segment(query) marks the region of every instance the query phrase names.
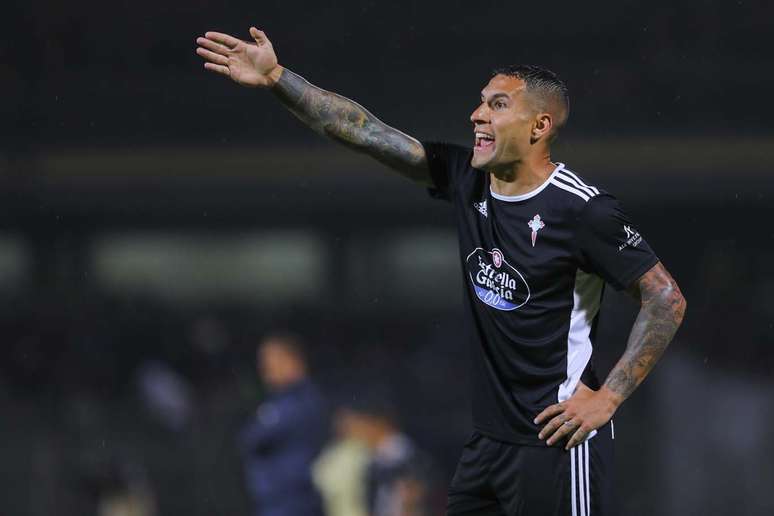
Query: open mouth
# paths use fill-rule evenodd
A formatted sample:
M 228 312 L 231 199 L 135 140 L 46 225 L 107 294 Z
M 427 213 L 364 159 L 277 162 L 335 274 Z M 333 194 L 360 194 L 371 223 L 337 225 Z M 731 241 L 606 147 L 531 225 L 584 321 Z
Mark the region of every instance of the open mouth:
M 495 140 L 494 136 L 487 133 L 480 132 L 476 131 L 475 134 L 475 143 L 474 150 L 479 151 L 485 150 L 489 150 L 494 146 Z

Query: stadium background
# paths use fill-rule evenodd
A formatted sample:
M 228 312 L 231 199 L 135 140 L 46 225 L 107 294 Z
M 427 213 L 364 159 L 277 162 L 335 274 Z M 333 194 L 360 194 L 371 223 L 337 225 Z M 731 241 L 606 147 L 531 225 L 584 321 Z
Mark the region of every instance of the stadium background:
M 117 467 L 140 472 L 163 515 L 248 514 L 233 434 L 262 395 L 254 373 L 254 348 L 264 331 L 283 326 L 309 337 L 315 375 L 332 398 L 351 396 L 374 382 L 391 387 L 408 431 L 435 459 L 443 480 L 449 477 L 469 427 L 466 352 L 460 336 L 460 289 L 456 245 L 449 208 L 369 160 L 328 143 L 302 127 L 264 92 L 243 89 L 202 70 L 193 39 L 210 28 L 241 35 L 254 23 L 272 38 L 281 62 L 315 83 L 357 100 L 386 121 L 420 138 L 470 142 L 469 116 L 492 67 L 512 62 L 540 63 L 559 72 L 570 87 L 573 113 L 554 156 L 617 195 L 681 285 L 689 303 L 686 322 L 661 364 L 616 416 L 621 515 L 773 514 L 774 355 L 772 130 L 774 70 L 768 39 L 774 8 L 769 1 L 563 4 L 343 2 L 295 5 L 289 2 L 56 2 L 42 0 L 5 5 L 0 21 L 0 354 L 0 515 L 93 515 L 95 494 Z M 605 372 L 621 351 L 637 306 L 608 289 L 602 314 L 600 361 Z M 172 384 L 170 405 L 153 406 L 147 395 L 157 371 Z

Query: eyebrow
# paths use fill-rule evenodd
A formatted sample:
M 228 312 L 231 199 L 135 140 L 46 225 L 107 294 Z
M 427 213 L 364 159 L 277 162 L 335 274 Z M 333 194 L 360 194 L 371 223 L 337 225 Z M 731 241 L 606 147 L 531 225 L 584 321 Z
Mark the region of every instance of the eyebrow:
M 491 102 L 499 98 L 509 98 L 509 95 L 505 93 L 499 92 L 501 93 L 496 93 L 491 96 L 488 100 L 488 102 Z M 481 96 L 482 102 L 485 98 L 485 96 L 483 92 L 482 91 Z

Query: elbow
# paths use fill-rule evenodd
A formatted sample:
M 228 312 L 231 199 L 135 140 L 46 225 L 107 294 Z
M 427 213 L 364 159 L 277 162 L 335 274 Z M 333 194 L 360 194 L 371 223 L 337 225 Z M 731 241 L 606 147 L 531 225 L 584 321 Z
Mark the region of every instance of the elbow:
M 648 313 L 652 317 L 661 321 L 676 330 L 684 319 L 687 303 L 678 285 L 665 268 L 659 263 L 647 273 L 641 277 L 637 285 L 639 293 L 642 310 Z
M 687 302 L 685 298 L 682 293 L 678 291 L 678 299 L 676 303 L 674 308 L 678 324 L 681 324 L 684 318 L 687 307 Z
M 681 324 L 684 318 L 687 306 L 687 302 L 678 286 L 674 280 L 671 280 L 662 291 L 661 294 L 662 305 L 671 312 L 672 318 L 678 326 Z

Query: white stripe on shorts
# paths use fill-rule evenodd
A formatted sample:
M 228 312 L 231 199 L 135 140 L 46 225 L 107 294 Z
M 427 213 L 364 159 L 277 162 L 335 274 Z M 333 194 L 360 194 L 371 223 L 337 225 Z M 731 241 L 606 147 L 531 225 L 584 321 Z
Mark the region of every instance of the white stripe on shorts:
M 584 466 L 585 474 L 586 496 L 585 495 L 587 510 L 587 516 L 591 516 L 590 503 L 590 481 L 589 476 L 590 472 L 589 465 L 589 444 L 588 439 L 583 445 L 585 449 L 584 454 Z
M 578 446 L 579 452 L 578 450 L 579 484 L 579 489 L 580 495 L 579 499 L 580 509 L 580 516 L 587 516 L 586 511 L 586 486 L 585 465 L 584 467 L 585 462 L 584 453 L 585 444 Z
M 591 516 L 590 487 L 590 470 L 589 441 L 585 442 L 571 449 L 571 453 L 570 457 L 571 461 L 571 511 L 572 516 Z
M 577 504 L 576 481 L 576 453 L 577 447 L 575 447 L 570 450 L 571 452 L 571 498 L 572 516 L 577 516 Z

